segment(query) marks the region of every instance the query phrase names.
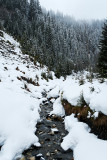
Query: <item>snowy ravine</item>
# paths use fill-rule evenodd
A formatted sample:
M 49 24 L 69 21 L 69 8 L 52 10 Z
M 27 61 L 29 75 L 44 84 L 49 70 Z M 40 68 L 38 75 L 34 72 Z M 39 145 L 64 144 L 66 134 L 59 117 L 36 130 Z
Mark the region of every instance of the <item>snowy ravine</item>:
M 40 118 L 39 116 L 39 112 L 40 110 L 39 105 L 42 101 L 42 93 L 46 87 L 46 80 L 42 80 L 41 77 L 41 73 L 43 72 L 47 72 L 47 68 L 45 66 L 42 70 L 37 62 L 36 66 L 31 62 L 29 56 L 25 55 L 22 55 L 19 43 L 17 42 L 11 37 L 8 34 L 0 32 L 1 33 L 0 40 L 0 144 L 1 148 L 0 155 L 0 160 L 12 160 L 18 158 L 16 157 L 20 157 L 22 152 L 33 144 L 38 146 L 39 145 L 38 139 L 35 135 L 36 127 L 35 127 L 37 122 Z
M 12 37 L 5 33 L 0 30 L 0 144 L 1 148 L 0 155 L 0 160 L 15 160 L 20 157 L 23 151 L 27 149 L 32 145 L 39 146 L 41 145 L 38 138 L 35 134 L 36 130 L 36 125 L 40 120 L 40 112 L 43 112 L 40 108 L 40 104 L 48 99 L 53 103 L 53 111 L 50 112 L 50 114 L 55 114 L 59 116 L 64 116 L 65 112 L 63 107 L 61 103 L 62 99 L 66 99 L 71 105 L 76 106 L 82 92 L 85 100 L 89 106 L 94 112 L 94 118 L 96 118 L 101 110 L 103 114 L 107 115 L 107 80 L 103 83 L 99 83 L 97 79 L 93 79 L 92 83 L 86 79 L 86 75 L 88 75 L 88 72 L 84 72 L 83 77 L 84 81 L 85 81 L 83 85 L 79 85 L 79 81 L 81 75 L 80 73 L 72 75 L 67 77 L 66 80 L 62 77 L 59 80 L 55 77 L 53 72 L 51 72 L 53 80 L 50 79 L 46 80 L 42 76 L 45 72 L 47 76 L 50 73 L 47 67 L 45 65 L 42 69 L 38 61 L 35 66 L 31 59 L 28 55 L 23 55 L 20 48 L 21 48 L 19 43 L 15 41 Z M 64 139 L 60 146 L 65 150 L 72 149 L 74 153 L 74 160 L 107 160 L 107 154 L 106 150 L 107 146 L 107 141 L 100 140 L 93 134 L 89 133 L 90 131 L 89 127 L 84 123 L 80 122 L 72 115 L 65 118 L 65 128 L 69 133 Z M 43 98 L 42 92 L 48 93 L 47 94 L 46 98 Z

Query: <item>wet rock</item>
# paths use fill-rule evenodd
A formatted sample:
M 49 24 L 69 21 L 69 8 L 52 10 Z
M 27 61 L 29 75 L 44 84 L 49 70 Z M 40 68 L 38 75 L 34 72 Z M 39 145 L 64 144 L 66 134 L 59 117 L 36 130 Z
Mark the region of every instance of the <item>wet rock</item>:
M 60 131 L 56 128 L 52 128 L 51 131 L 52 132 L 55 134 L 58 134 L 59 132 Z
M 34 160 L 45 160 L 42 154 L 39 154 L 35 156 L 37 158 Z
M 36 157 L 42 157 L 43 156 L 40 152 L 37 156 L 36 154 Z
M 47 133 L 43 133 L 41 136 L 42 139 L 45 139 L 47 137 Z
M 47 128 L 51 128 L 51 123 L 53 122 L 46 120 L 44 123 Z
M 50 138 L 46 138 L 45 141 L 50 141 Z
M 51 155 L 55 155 L 55 152 L 51 152 Z
M 62 137 L 63 136 L 67 135 L 65 133 L 61 133 Z
M 55 152 L 56 153 L 60 152 L 56 149 Z
M 41 143 L 43 146 L 44 142 L 44 141 L 42 141 Z
M 52 131 L 48 133 L 49 135 L 54 136 L 54 131 L 53 133 Z
M 34 147 L 39 148 L 41 147 L 41 144 L 38 142 L 37 142 Z
M 56 124 L 54 124 L 53 123 L 52 128 L 56 128 Z
M 49 152 L 45 155 L 49 157 L 51 154 Z

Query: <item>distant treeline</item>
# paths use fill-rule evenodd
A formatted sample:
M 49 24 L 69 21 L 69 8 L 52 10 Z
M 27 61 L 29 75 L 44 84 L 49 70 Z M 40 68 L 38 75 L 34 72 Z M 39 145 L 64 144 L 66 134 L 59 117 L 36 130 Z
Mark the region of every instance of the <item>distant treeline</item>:
M 50 70 L 54 71 L 58 77 L 67 75 L 71 74 L 73 70 L 76 71 L 80 71 L 84 69 L 95 71 L 98 58 L 99 51 L 98 47 L 103 21 L 94 20 L 89 22 L 83 21 L 77 21 L 70 17 L 64 16 L 60 14 L 56 14 L 52 12 L 47 12 L 42 9 L 38 0 L 30 0 L 30 2 L 27 0 L 0 0 L 0 26 L 3 30 L 5 28 L 7 32 L 14 36 L 21 44 L 23 53 L 26 54 L 32 55 L 35 57 L 35 61 L 39 61 L 40 63 L 48 66 Z

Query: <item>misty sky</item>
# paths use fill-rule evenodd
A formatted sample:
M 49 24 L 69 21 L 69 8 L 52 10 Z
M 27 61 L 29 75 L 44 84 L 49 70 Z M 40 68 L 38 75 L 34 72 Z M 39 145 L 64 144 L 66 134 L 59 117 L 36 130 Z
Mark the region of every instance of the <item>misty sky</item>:
M 53 10 L 56 12 L 59 11 L 65 13 L 63 14 L 67 14 L 73 16 L 77 19 L 103 19 L 107 18 L 107 0 L 39 0 L 41 5 L 42 6 L 46 8 L 48 10 L 52 9 Z

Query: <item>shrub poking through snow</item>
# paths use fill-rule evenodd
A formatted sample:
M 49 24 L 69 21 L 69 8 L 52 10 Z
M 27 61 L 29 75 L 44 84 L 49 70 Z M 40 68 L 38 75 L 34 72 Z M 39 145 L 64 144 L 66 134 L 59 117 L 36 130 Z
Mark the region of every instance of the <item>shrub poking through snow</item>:
M 16 78 L 21 81 L 22 79 L 19 77 Z
M 25 81 L 30 84 L 35 85 L 36 85 L 35 81 L 32 80 L 32 78 L 28 78 L 21 76 L 21 79 Z
M 6 67 L 3 68 L 6 70 L 8 70 L 8 68 Z
M 90 87 L 90 92 L 94 92 L 95 90 L 95 88 L 94 87 Z
M 104 83 L 104 78 L 99 78 L 99 83 Z
M 42 78 L 46 79 L 47 77 L 46 78 L 46 73 L 44 72 L 42 72 L 41 75 Z
M 95 74 L 91 73 L 86 75 L 86 80 L 87 78 L 88 82 L 92 83 L 94 76 L 94 75 Z
M 19 71 L 18 65 L 16 68 L 17 71 Z
M 31 92 L 26 84 L 24 84 L 24 89 L 29 92 Z
M 82 107 L 87 106 L 87 104 L 85 100 L 84 99 L 83 92 L 81 92 L 77 105 Z
M 79 85 L 83 85 L 85 82 L 83 78 L 82 77 L 79 81 Z
M 50 71 L 47 75 L 47 78 L 53 80 L 53 77 L 51 72 Z
M 61 92 L 61 103 L 63 99 L 63 92 Z
M 0 31 L 0 36 L 3 37 L 3 33 L 4 32 Z
M 10 45 L 12 45 L 10 41 L 9 40 L 5 41 Z
M 39 81 L 39 78 L 37 74 L 36 76 L 36 80 Z
M 48 81 L 48 78 L 45 72 L 42 72 L 41 75 L 41 77 L 47 81 Z

